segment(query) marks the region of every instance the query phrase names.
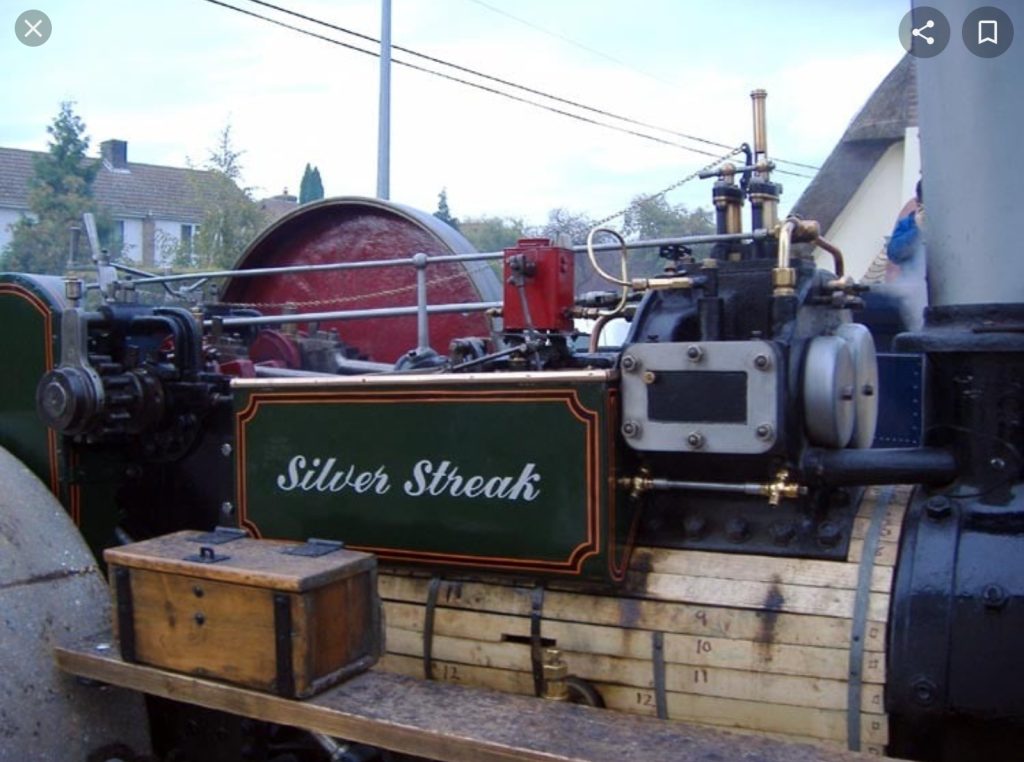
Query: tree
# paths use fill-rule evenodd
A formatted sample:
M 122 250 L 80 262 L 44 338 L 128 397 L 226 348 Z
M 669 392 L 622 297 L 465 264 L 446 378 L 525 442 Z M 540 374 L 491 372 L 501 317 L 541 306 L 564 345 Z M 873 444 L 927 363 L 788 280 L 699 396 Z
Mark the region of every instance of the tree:
M 710 213 L 701 208 L 691 211 L 683 204 L 670 205 L 663 195 L 650 198 L 639 196 L 635 197 L 623 220 L 623 234 L 632 239 L 638 240 L 708 233 L 714 232 L 714 225 Z
M 248 245 L 266 225 L 265 215 L 253 199 L 251 189 L 238 186 L 242 179 L 241 151 L 235 149 L 231 136 L 231 126 L 228 122 L 219 134 L 215 148 L 209 153 L 204 172 L 197 174 L 194 184 L 199 203 L 203 211 L 202 221 L 193 239 L 191 248 L 179 246 L 174 258 L 174 264 L 179 267 L 224 268 L 232 267 Z
M 438 207 L 434 214 L 434 216 L 446 223 L 456 230 L 460 229 L 459 224 L 459 220 L 451 215 L 448 203 L 446 188 L 444 187 L 438 196 Z
M 561 234 L 567 235 L 574 246 L 585 243 L 588 234 L 594 225 L 594 221 L 583 213 L 577 213 L 561 207 L 549 211 L 547 222 L 538 230 L 541 236 L 555 239 Z
M 683 204 L 671 205 L 663 195 L 654 197 L 636 196 L 623 219 L 622 233 L 630 240 L 645 240 L 712 233 L 715 229 L 711 213 L 701 208 L 690 210 Z M 635 249 L 630 256 L 630 275 L 643 276 L 655 274 L 664 267 L 665 261 L 660 258 L 656 248 Z
M 300 183 L 299 204 L 303 204 L 324 198 L 324 191 L 322 182 L 318 168 L 314 167 L 307 163 Z
M 460 231 L 473 245 L 480 252 L 495 252 L 514 246 L 519 239 L 528 236 L 527 229 L 523 220 L 518 218 L 491 216 L 485 217 L 469 218 L 460 221 L 459 226 Z
M 68 259 L 71 225 L 80 225 L 83 212 L 97 211 L 90 189 L 100 167 L 99 160 L 86 158 L 89 143 L 84 122 L 73 110 L 73 102 L 61 102 L 59 113 L 46 129 L 50 137 L 47 153 L 34 159 L 34 174 L 30 181 L 29 212 L 12 226 L 12 238 L 0 258 L 0 269 L 56 274 L 64 273 Z

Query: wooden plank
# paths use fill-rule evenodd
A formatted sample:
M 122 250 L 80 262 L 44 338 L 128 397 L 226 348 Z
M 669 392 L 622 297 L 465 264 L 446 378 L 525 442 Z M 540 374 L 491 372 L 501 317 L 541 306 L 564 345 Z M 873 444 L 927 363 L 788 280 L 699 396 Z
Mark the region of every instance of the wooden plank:
M 698 667 L 712 667 L 839 680 L 847 679 L 850 657 L 846 650 L 699 637 L 669 633 L 664 639 L 666 661 Z M 452 616 L 450 611 L 438 610 L 435 616 L 434 648 L 436 657 L 456 661 L 471 659 L 468 654 L 460 654 L 460 650 L 473 649 L 473 657 L 486 666 L 487 659 L 504 662 L 514 652 L 507 647 L 525 645 L 499 642 L 508 623 L 493 615 L 465 612 Z M 557 622 L 544 622 L 542 636 L 554 639 L 558 648 L 568 651 L 609 655 L 650 661 L 652 657 L 651 635 L 645 631 Z M 399 614 L 394 607 L 401 604 L 389 604 L 387 644 L 389 652 L 422 655 L 422 620 L 415 615 L 401 618 L 401 623 L 409 626 L 409 630 L 398 629 Z M 884 683 L 884 657 L 876 651 L 866 660 L 863 675 L 865 682 Z M 528 622 L 522 619 L 524 629 L 528 635 Z
M 846 681 L 673 664 L 666 665 L 666 689 L 674 692 L 823 709 L 846 710 L 848 696 Z M 574 652 L 562 652 L 571 673 L 595 682 L 611 683 L 649 690 L 654 688 L 652 663 L 646 661 Z M 883 685 L 865 684 L 861 701 L 861 711 L 879 714 L 883 706 Z
M 630 570 L 637 572 L 647 572 L 694 577 L 709 577 L 718 579 L 768 582 L 780 585 L 794 585 L 855 590 L 858 584 L 859 565 L 842 562 L 692 551 L 682 551 L 663 548 L 637 547 L 630 561 Z M 889 592 L 892 582 L 892 570 L 883 566 L 872 569 L 871 590 Z
M 666 693 L 670 718 L 725 727 L 842 742 L 846 740 L 846 712 L 811 707 L 778 705 L 753 701 L 731 700 L 670 691 Z M 516 691 L 525 694 L 532 692 L 532 679 L 524 672 L 515 680 L 506 670 L 492 666 L 467 665 L 440 660 L 434 665 L 439 680 Z M 651 716 L 656 716 L 654 691 L 594 681 L 608 707 L 622 712 Z M 887 723 L 882 715 L 865 714 L 862 718 L 862 740 L 883 746 L 887 741 Z M 412 657 L 389 656 L 382 663 L 382 668 L 413 676 L 421 674 L 422 662 Z
M 110 647 L 108 633 L 103 638 L 106 651 L 98 651 L 96 640 L 55 650 L 58 666 L 69 673 L 167 698 L 275 723 L 318 731 L 330 735 L 422 757 L 453 762 L 510 762 L 514 760 L 619 762 L 625 748 L 634 762 L 654 762 L 671 759 L 681 762 L 747 758 L 773 762 L 849 761 L 864 760 L 863 756 L 691 726 L 483 690 L 471 689 L 372 670 L 307 701 L 296 701 L 179 674 L 122 662 Z
M 842 590 L 739 580 L 727 580 L 705 577 L 659 574 L 638 574 L 631 572 L 626 577 L 633 590 L 642 590 L 646 597 L 669 601 L 684 600 L 694 603 L 762 610 L 771 610 L 846 618 L 851 617 L 855 592 L 851 590 Z M 872 598 L 868 619 L 884 622 L 888 612 L 888 596 Z
M 736 727 L 758 731 L 776 732 L 844 742 L 846 738 L 847 718 L 845 711 L 820 710 L 748 701 L 743 701 L 669 692 L 666 694 L 669 718 L 721 727 Z M 598 683 L 599 689 L 609 708 L 621 711 L 656 716 L 654 691 L 644 691 L 629 687 Z M 864 742 L 885 745 L 888 741 L 888 723 L 883 715 L 861 715 L 861 737 Z
M 774 612 L 765 612 L 686 603 L 641 600 L 634 598 L 547 591 L 544 600 L 544 619 L 651 630 L 696 635 L 825 647 L 849 648 L 850 635 L 849 619 Z M 442 607 L 528 616 L 530 609 L 530 589 L 504 585 L 465 582 L 444 584 L 438 604 Z M 428 579 L 382 574 L 379 581 L 381 597 L 391 600 L 422 604 L 426 599 Z M 871 651 L 882 651 L 885 647 L 885 622 L 870 622 L 866 633 L 865 648 Z
M 898 553 L 898 543 L 891 541 L 879 541 L 876 547 L 874 564 L 877 566 L 884 566 L 891 567 L 895 566 Z M 848 561 L 855 563 L 860 563 L 864 542 L 862 538 L 851 539 L 848 554 Z
M 669 690 L 680 692 L 829 709 L 846 709 L 847 685 L 843 680 L 746 671 L 668 663 L 666 671 L 666 684 Z M 488 646 L 483 643 L 445 636 L 443 640 L 435 640 L 434 655 L 456 664 L 517 670 L 529 677 L 529 691 L 533 692 L 529 647 L 523 644 L 504 644 Z M 562 651 L 571 673 L 589 680 L 653 689 L 653 666 L 650 660 L 618 657 L 579 651 Z M 406 654 L 415 659 L 422 658 L 422 633 L 394 629 L 389 631 L 394 655 Z M 864 683 L 861 710 L 878 714 L 884 708 L 882 684 Z

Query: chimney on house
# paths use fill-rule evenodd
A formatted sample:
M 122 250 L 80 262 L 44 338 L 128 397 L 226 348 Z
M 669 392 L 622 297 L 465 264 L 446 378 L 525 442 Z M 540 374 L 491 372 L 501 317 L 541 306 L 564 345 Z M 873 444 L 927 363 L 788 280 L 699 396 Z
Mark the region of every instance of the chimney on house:
M 117 170 L 127 170 L 127 143 L 123 140 L 112 139 L 104 141 L 100 144 L 101 157 L 106 164 L 112 169 Z

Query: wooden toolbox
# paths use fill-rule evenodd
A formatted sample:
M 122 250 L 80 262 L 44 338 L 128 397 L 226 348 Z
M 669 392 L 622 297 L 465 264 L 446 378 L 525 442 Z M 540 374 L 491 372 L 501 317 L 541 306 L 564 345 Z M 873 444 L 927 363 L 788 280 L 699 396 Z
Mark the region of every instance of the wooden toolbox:
M 301 543 L 251 539 L 243 531 L 221 528 L 212 532 L 184 531 L 104 551 L 114 596 L 114 623 L 123 659 L 294 697 L 307 697 L 373 665 L 384 650 L 375 556 L 345 549 L 339 543 L 317 540 Z

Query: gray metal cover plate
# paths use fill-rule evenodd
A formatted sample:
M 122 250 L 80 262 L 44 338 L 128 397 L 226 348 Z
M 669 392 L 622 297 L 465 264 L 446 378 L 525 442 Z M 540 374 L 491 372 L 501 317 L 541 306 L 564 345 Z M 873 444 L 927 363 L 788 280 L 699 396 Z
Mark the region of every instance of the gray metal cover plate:
M 633 344 L 624 351 L 622 361 L 623 431 L 626 442 L 639 451 L 763 454 L 774 446 L 779 429 L 778 396 L 780 361 L 776 350 L 768 341 L 748 341 Z M 745 422 L 674 421 L 652 420 L 649 416 L 649 388 L 658 382 L 658 372 L 711 373 L 743 372 L 746 376 Z M 691 359 L 687 354 L 697 347 L 699 360 Z

